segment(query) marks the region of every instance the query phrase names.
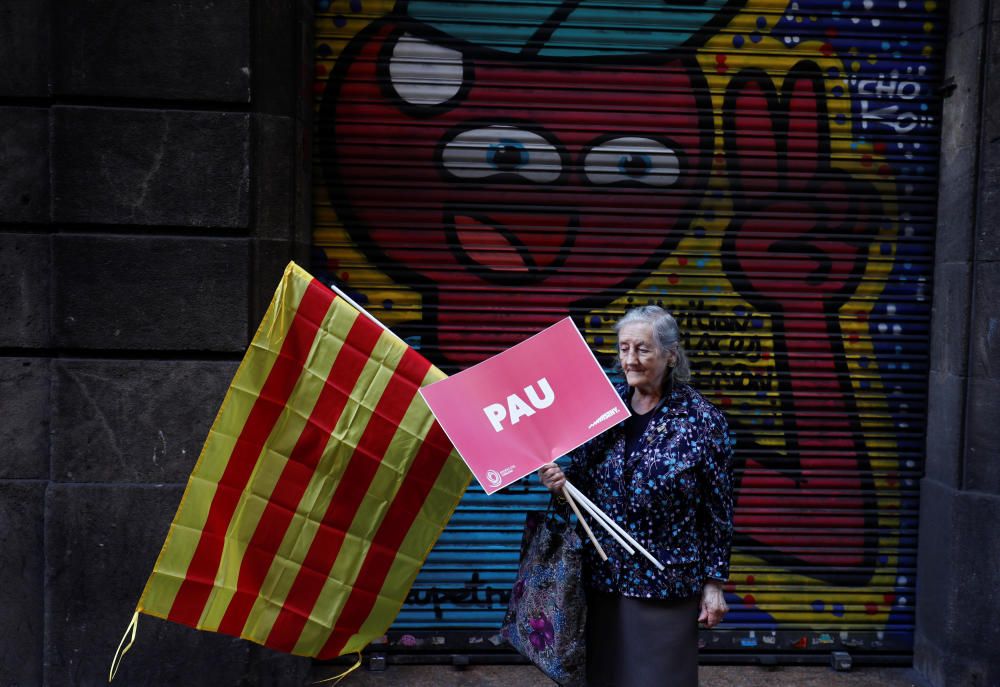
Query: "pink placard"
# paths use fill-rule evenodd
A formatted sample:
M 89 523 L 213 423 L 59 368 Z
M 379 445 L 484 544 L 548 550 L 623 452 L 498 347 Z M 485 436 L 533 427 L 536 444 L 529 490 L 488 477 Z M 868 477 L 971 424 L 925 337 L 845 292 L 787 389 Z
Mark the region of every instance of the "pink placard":
M 568 452 L 627 418 L 630 414 L 571 319 L 566 318 L 519 344 L 471 368 L 423 388 L 420 392 L 444 430 L 485 491 L 491 494 Z

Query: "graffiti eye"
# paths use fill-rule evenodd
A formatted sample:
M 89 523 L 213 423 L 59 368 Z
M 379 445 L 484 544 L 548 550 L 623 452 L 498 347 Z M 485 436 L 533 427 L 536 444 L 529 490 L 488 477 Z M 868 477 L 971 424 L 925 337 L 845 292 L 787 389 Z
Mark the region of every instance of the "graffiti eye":
M 662 143 L 652 139 L 640 137 L 622 137 L 609 140 L 591 149 L 586 155 L 584 161 L 585 172 L 590 183 L 605 185 L 624 182 L 639 183 L 654 186 L 670 186 L 677 181 L 680 170 L 678 157 L 672 150 Z
M 492 144 L 489 149 L 487 155 L 489 163 L 498 170 L 512 172 L 529 163 L 529 154 L 522 143 L 510 140 L 503 140 L 498 143 Z
M 458 132 L 444 146 L 442 160 L 446 169 L 455 176 L 463 178 L 483 178 L 502 174 L 507 175 L 514 174 L 536 183 L 550 183 L 556 181 L 561 174 L 562 164 L 559 153 L 554 145 L 538 134 L 502 124 Z
M 651 172 L 653 168 L 652 159 L 649 155 L 645 154 L 628 153 L 619 157 L 619 171 L 623 174 L 633 178 L 640 179 Z
M 389 74 L 393 88 L 400 98 L 411 105 L 431 106 L 445 103 L 457 95 L 463 85 L 464 75 L 463 57 L 459 52 L 404 33 L 399 38 L 394 46 L 389 64 Z

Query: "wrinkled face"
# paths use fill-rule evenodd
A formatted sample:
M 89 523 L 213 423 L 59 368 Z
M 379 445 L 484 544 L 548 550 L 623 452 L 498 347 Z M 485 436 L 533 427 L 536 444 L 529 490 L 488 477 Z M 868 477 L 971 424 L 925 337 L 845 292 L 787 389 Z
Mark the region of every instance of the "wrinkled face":
M 668 367 L 676 363 L 676 356 L 674 352 L 661 349 L 657 343 L 652 325 L 640 322 L 623 325 L 619 332 L 618 341 L 619 360 L 629 386 L 636 388 L 643 392 L 658 394 L 662 388 Z
M 474 363 L 580 308 L 604 305 L 645 276 L 678 241 L 700 199 L 710 162 L 703 154 L 711 129 L 704 82 L 691 65 L 678 59 L 655 65 L 595 65 L 475 57 L 416 37 L 390 20 L 359 36 L 343 56 L 322 116 L 329 122 L 321 134 L 331 160 L 326 170 L 335 207 L 355 241 L 372 261 L 391 265 L 393 279 L 418 287 L 425 296 L 424 317 L 433 320 L 438 356 L 455 363 Z M 514 301 L 519 314 L 514 321 L 506 310 Z

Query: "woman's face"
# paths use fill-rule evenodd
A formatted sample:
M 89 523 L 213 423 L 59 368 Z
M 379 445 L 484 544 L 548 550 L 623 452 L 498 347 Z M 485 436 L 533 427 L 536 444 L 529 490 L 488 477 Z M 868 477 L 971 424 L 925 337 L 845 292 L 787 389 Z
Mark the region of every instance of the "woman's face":
M 629 386 L 633 387 L 644 393 L 659 394 L 668 366 L 672 364 L 676 356 L 673 352 L 662 350 L 656 341 L 652 325 L 642 322 L 637 322 L 624 325 L 619 332 L 618 340 L 620 363 Z

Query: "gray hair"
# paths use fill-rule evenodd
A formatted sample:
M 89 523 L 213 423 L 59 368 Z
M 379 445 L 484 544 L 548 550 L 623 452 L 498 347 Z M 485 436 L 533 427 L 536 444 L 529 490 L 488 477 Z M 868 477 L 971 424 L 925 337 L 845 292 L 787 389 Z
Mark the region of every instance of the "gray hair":
M 678 324 L 672 315 L 661 307 L 654 305 L 647 305 L 631 309 L 615 324 L 614 330 L 617 335 L 623 327 L 630 324 L 641 323 L 649 324 L 653 330 L 655 339 L 661 351 L 674 351 L 677 356 L 676 364 L 671 370 L 672 379 L 681 383 L 689 383 L 691 376 L 690 365 L 681 341 L 681 334 Z

